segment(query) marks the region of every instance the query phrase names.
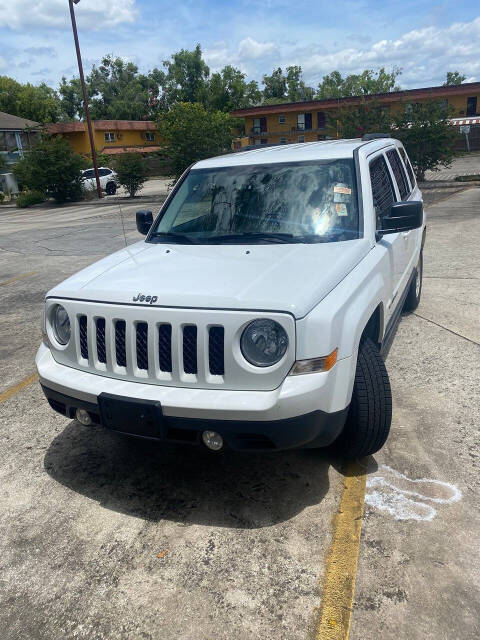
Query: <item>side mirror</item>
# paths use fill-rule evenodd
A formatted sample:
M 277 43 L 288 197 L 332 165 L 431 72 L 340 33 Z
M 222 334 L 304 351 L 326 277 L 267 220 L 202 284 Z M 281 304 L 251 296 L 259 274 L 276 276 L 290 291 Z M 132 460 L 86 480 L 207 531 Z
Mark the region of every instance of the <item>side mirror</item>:
M 423 202 L 419 201 L 404 201 L 393 204 L 389 215 L 382 218 L 382 228 L 378 230 L 378 234 L 382 235 L 409 231 L 421 227 L 423 223 Z
M 136 222 L 137 230 L 142 234 L 146 236 L 150 228 L 153 223 L 153 215 L 151 211 L 145 210 L 140 210 L 136 212 Z

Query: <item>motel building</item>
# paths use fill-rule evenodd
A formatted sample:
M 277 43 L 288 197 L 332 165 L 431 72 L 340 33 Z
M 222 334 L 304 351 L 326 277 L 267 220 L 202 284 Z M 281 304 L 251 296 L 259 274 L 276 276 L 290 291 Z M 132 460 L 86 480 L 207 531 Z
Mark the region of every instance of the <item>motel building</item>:
M 234 141 L 235 150 L 258 145 L 300 143 L 332 139 L 337 137 L 336 131 L 330 128 L 328 115 L 341 108 L 355 107 L 369 100 L 393 112 L 400 109 L 403 103 L 419 103 L 431 100 L 443 101 L 447 105 L 454 108 L 456 114 L 451 123 L 459 128 L 459 132 L 465 131 L 464 126 L 470 127 L 469 135 L 471 148 L 480 148 L 480 82 L 457 85 L 430 87 L 364 96 L 339 98 L 258 106 L 235 110 L 231 115 L 245 120 L 244 135 Z M 459 136 L 459 147 L 464 144 L 463 136 Z
M 96 152 L 109 156 L 125 153 L 137 152 L 142 153 L 151 153 L 162 150 L 154 121 L 106 120 L 93 120 L 92 126 Z M 73 122 L 62 122 L 48 125 L 47 132 L 53 135 L 61 135 L 68 140 L 75 152 L 84 155 L 90 154 L 90 145 L 88 131 L 86 122 L 80 121 Z

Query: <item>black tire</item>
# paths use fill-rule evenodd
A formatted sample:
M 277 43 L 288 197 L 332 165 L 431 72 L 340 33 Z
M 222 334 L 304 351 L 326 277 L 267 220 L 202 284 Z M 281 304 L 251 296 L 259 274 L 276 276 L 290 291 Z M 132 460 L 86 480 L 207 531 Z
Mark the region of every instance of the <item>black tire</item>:
M 415 274 L 410 285 L 404 304 L 403 310 L 409 312 L 414 311 L 419 305 L 421 296 L 423 275 L 423 251 L 420 251 L 419 260 L 415 269 Z
M 106 186 L 106 191 L 107 195 L 114 195 L 116 192 L 116 188 L 117 190 L 116 184 L 112 182 L 108 182 Z
M 345 458 L 358 458 L 373 454 L 382 448 L 387 439 L 390 430 L 392 413 L 392 399 L 390 383 L 385 364 L 376 346 L 370 339 L 366 338 L 361 343 L 359 348 L 353 392 L 349 411 L 344 429 L 334 444 L 335 450 Z

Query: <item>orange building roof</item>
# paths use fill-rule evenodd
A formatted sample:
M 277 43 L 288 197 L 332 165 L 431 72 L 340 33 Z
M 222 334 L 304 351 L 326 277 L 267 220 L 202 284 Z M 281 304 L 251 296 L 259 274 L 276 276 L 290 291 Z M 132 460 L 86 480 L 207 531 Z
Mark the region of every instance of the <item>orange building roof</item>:
M 100 131 L 156 131 L 156 126 L 154 121 L 141 121 L 119 120 L 94 120 L 92 123 L 94 129 Z M 49 125 L 47 127 L 48 133 L 57 134 L 78 132 L 82 132 L 86 131 L 86 127 L 84 121 L 76 121 L 72 122 L 61 122 Z
M 320 100 L 294 102 L 269 105 L 263 105 L 234 110 L 230 114 L 236 117 L 259 116 L 266 114 L 284 113 L 301 110 L 307 111 L 332 108 L 338 106 L 356 106 L 364 100 L 373 100 L 380 103 L 386 103 L 399 102 L 403 100 L 410 101 L 432 98 L 447 98 L 452 95 L 474 95 L 480 93 L 480 82 L 457 85 L 439 86 L 399 91 L 361 96 L 335 98 Z

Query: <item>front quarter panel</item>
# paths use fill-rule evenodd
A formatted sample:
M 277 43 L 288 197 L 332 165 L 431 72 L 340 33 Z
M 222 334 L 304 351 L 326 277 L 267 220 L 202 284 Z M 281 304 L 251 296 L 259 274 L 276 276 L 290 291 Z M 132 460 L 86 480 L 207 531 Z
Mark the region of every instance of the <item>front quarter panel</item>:
M 338 347 L 338 359 L 346 358 L 356 354 L 362 333 L 369 319 L 377 307 L 380 307 L 381 321 L 379 341 L 383 336 L 385 321 L 385 303 L 388 299 L 390 266 L 388 252 L 381 246 L 377 244 L 354 270 L 305 317 L 297 321 L 297 346 L 296 359 L 300 360 L 325 356 Z

